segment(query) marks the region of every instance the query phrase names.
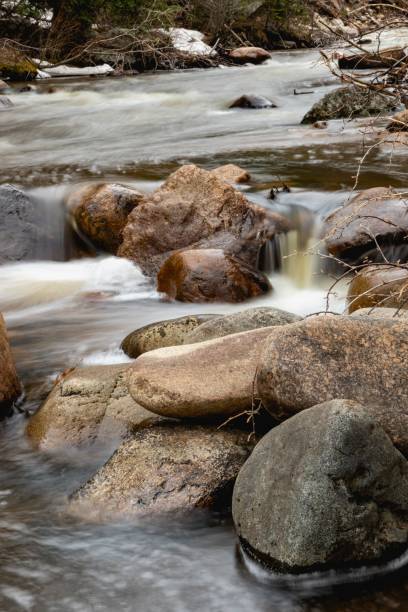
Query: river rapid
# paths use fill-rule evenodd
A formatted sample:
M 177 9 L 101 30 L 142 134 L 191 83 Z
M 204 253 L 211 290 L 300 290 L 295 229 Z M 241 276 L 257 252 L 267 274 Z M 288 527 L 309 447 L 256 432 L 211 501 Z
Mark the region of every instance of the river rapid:
M 40 81 L 33 92 L 11 94 L 15 109 L 0 114 L 0 184 L 10 182 L 30 192 L 47 235 L 37 260 L 0 266 L 0 310 L 6 318 L 17 366 L 27 392 L 26 410 L 35 411 L 59 371 L 80 364 L 118 363 L 128 360 L 120 349 L 121 340 L 132 330 L 154 321 L 201 312 L 225 313 L 242 309 L 245 305 L 197 305 L 165 302 L 131 262 L 112 257 L 79 258 L 65 219 L 64 198 L 72 187 L 90 179 L 123 182 L 144 191 L 154 190 L 179 164 L 194 162 L 207 169 L 231 162 L 243 166 L 253 176 L 249 185 L 241 187 L 251 200 L 289 216 L 295 229 L 272 245 L 265 257 L 274 292 L 250 305 L 271 305 L 304 315 L 327 309 L 340 312 L 344 309 L 344 286 L 326 302 L 330 281 L 319 258 L 305 252 L 318 242 L 322 216 L 346 200 L 353 185 L 357 165 L 370 138 L 369 121 L 333 121 L 326 130 L 298 125 L 311 105 L 338 84 L 314 50 L 275 53 L 263 66 L 148 74 L 117 79 Z M 354 585 L 333 586 L 333 575 L 317 580 L 271 581 L 251 570 L 240 558 L 231 522 L 219 516 L 198 513 L 187 522 L 87 525 L 64 515 L 66 497 L 109 456 L 110 448 L 50 457 L 33 452 L 24 437 L 25 415 L 18 415 L 0 424 L 0 535 L 0 610 L 44 612 L 144 611 L 279 611 L 283 612 L 408 609 L 408 577 L 404 568 L 380 570 L 383 576 L 365 585 L 361 573 L 347 579 Z M 406 153 L 374 149 L 361 173 L 359 187 L 388 186 L 402 187 L 406 178 Z M 270 97 L 279 108 L 256 111 L 228 109 L 228 104 L 246 92 Z M 289 184 L 291 191 L 269 200 L 269 190 L 278 182 Z

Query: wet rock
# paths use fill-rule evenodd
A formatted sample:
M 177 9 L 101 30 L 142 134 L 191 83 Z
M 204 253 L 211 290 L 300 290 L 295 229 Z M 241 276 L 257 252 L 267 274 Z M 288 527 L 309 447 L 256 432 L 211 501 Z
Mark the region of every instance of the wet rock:
M 14 106 L 12 102 L 8 97 L 1 95 L 0 96 L 0 111 L 3 111 L 8 110 L 14 107 Z
M 169 298 L 185 302 L 228 302 L 235 303 L 244 301 L 250 298 L 257 297 L 270 291 L 271 287 L 268 279 L 264 274 L 249 266 L 237 258 L 227 255 L 220 249 L 196 249 L 172 254 L 165 262 L 158 273 L 157 290 L 161 293 L 165 293 Z
M 354 278 L 349 286 L 347 299 L 349 314 L 362 308 L 371 308 L 376 306 L 380 306 L 390 308 L 397 308 L 408 309 L 408 267 L 385 266 L 371 266 L 363 268 Z
M 386 95 L 361 88 L 348 86 L 339 88 L 327 94 L 313 106 L 311 110 L 306 114 L 302 120 L 301 124 L 312 124 L 319 121 L 324 121 L 334 119 L 352 119 L 358 117 L 368 117 L 372 115 L 383 115 L 389 113 L 396 108 L 395 100 Z
M 7 48 L 3 46 L 1 50 L 0 61 L 0 78 L 8 78 L 17 81 L 22 81 L 34 79 L 37 74 L 37 67 L 30 60 L 17 50 L 11 48 Z
M 184 344 L 191 344 L 223 337 L 229 335 L 266 327 L 270 327 L 289 324 L 302 319 L 299 316 L 276 308 L 260 307 L 243 310 L 240 312 L 219 317 L 203 323 L 187 334 L 184 339 Z
M 248 552 L 282 571 L 297 572 L 373 562 L 400 553 L 408 540 L 408 463 L 394 447 L 383 429 L 357 403 L 344 400 L 335 400 L 311 408 L 295 416 L 269 432 L 258 444 L 240 472 L 234 488 L 233 501 L 233 518 L 239 536 Z
M 72 214 L 79 232 L 90 240 L 94 246 L 115 255 L 122 241 L 122 234 L 127 222 L 128 217 L 132 210 L 144 200 L 144 196 L 134 189 L 119 184 L 99 183 L 93 183 L 79 188 L 70 195 L 67 201 L 67 205 Z
M 230 51 L 228 56 L 234 63 L 241 64 L 249 63 L 256 64 L 260 64 L 271 58 L 271 54 L 264 49 L 257 47 L 240 47 Z
M 212 174 L 216 176 L 221 180 L 223 180 L 231 184 L 247 183 L 251 178 L 249 173 L 235 164 L 227 164 L 212 170 Z
M 243 95 L 230 104 L 228 108 L 235 108 L 258 109 L 273 108 L 277 108 L 276 104 L 274 104 L 271 100 L 267 98 L 262 96 L 250 95 Z
M 206 322 L 214 318 L 218 318 L 218 315 L 192 315 L 153 323 L 132 332 L 124 339 L 121 345 L 122 350 L 131 358 L 137 358 L 142 354 L 149 351 L 161 348 L 183 344 L 186 337 L 196 328 Z
M 29 197 L 22 191 L 11 185 L 2 185 L 0 188 L 0 263 L 22 260 L 34 257 L 40 237 L 40 233 L 36 223 L 35 211 L 33 203 Z
M 277 233 L 288 230 L 290 224 L 281 215 L 267 211 L 249 202 L 244 195 L 212 174 L 193 165 L 187 165 L 174 172 L 160 188 L 133 210 L 123 233 L 124 239 L 118 254 L 136 262 L 146 274 L 155 275 L 162 265 L 174 251 L 196 249 L 221 248 L 229 255 L 237 256 L 251 266 L 256 267 L 259 249 Z
M 121 439 L 131 430 L 157 421 L 157 417 L 149 412 L 133 401 L 127 389 L 126 371 L 130 364 L 96 366 L 77 368 L 60 377 L 49 396 L 37 412 L 29 420 L 26 431 L 28 437 L 34 446 L 46 451 L 55 451 L 70 447 L 80 447 L 107 440 Z
M 392 117 L 390 122 L 387 126 L 387 130 L 391 132 L 404 132 L 408 131 L 408 109 L 405 109 Z
M 0 313 L 0 418 L 10 414 L 14 403 L 22 393 L 22 389 L 17 374 L 7 334 L 6 326 L 2 316 Z
M 274 328 L 263 328 L 200 343 L 159 349 L 142 355 L 131 366 L 129 372 L 129 390 L 133 398 L 145 408 L 159 415 L 176 418 L 223 418 L 239 414 L 251 408 L 254 391 L 254 380 L 260 354 L 263 348 L 265 340 Z
M 363 260 L 374 261 L 383 261 L 383 257 L 375 241 L 383 248 L 387 248 L 387 255 L 391 261 L 403 260 L 406 247 L 405 235 L 408 230 L 407 204 L 394 190 L 386 188 L 373 188 L 363 191 L 342 207 L 335 210 L 326 218 L 322 232 L 329 253 L 345 261 L 353 263 L 358 263 Z M 400 244 L 400 249 L 396 248 Z
M 406 384 L 405 364 L 408 357 L 408 324 L 403 320 L 372 319 L 368 317 L 333 316 L 325 315 L 312 317 L 298 323 L 281 327 L 271 333 L 265 344 L 265 349 L 259 362 L 257 380 L 257 394 L 264 406 L 275 418 L 284 419 L 322 402 L 340 398 L 354 400 L 363 404 L 367 410 L 381 425 L 404 455 L 408 455 L 408 388 Z
M 386 307 L 368 307 L 359 309 L 357 311 L 353 312 L 352 316 L 357 317 L 363 317 L 367 316 L 371 318 L 378 319 L 389 319 L 393 320 L 406 319 L 408 320 L 408 310 L 400 310 L 396 308 Z
M 398 65 L 401 66 L 401 62 L 406 63 L 407 59 L 405 50 L 401 48 L 394 48 L 376 52 L 367 52 L 358 54 L 346 55 L 341 56 L 338 60 L 339 67 L 342 69 L 354 70 L 375 69 L 389 68 L 393 66 L 398 62 Z
M 182 425 L 162 425 L 144 429 L 125 441 L 93 478 L 71 497 L 70 511 L 87 519 L 128 518 L 178 512 L 183 513 L 198 508 L 212 508 L 225 511 L 230 507 L 233 483 L 250 450 L 246 433 Z

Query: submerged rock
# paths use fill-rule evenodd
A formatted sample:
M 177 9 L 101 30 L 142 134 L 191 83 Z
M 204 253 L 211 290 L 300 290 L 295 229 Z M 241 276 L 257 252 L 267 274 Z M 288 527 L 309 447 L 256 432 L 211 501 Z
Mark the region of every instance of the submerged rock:
M 13 404 L 22 393 L 21 385 L 17 375 L 13 357 L 11 351 L 4 319 L 0 313 L 0 418 L 9 415 L 12 409 Z
M 158 276 L 157 290 L 171 298 L 185 302 L 226 302 L 237 303 L 267 293 L 271 288 L 269 281 L 264 274 L 249 266 L 237 258 L 227 255 L 220 249 L 196 249 L 175 253 L 166 260 L 160 269 Z
M 217 176 L 218 178 L 227 182 L 227 183 L 234 184 L 245 183 L 249 181 L 251 177 L 249 173 L 235 164 L 227 164 L 219 167 L 211 171 L 213 175 Z
M 131 358 L 137 358 L 142 354 L 149 351 L 161 348 L 183 344 L 186 337 L 196 328 L 211 319 L 218 318 L 218 315 L 190 315 L 182 317 L 153 323 L 132 332 L 124 339 L 121 345 L 122 350 Z
M 136 207 L 129 216 L 128 221 L 123 233 L 124 239 L 118 254 L 136 262 L 146 274 L 152 275 L 156 274 L 164 262 L 176 251 L 182 250 L 215 248 L 224 250 L 226 254 L 236 256 L 255 268 L 260 248 L 277 233 L 288 230 L 290 224 L 281 215 L 267 211 L 249 202 L 244 195 L 212 174 L 193 165 L 187 165 L 174 172 L 160 188 L 147 198 L 146 202 Z
M 301 124 L 312 124 L 319 121 L 323 121 L 333 119 L 352 119 L 358 117 L 368 117 L 372 115 L 382 115 L 387 114 L 396 108 L 395 100 L 386 95 L 363 88 L 348 86 L 339 88 L 326 94 L 322 99 L 315 104 L 302 120 Z
M 392 261 L 400 260 L 405 258 L 404 251 L 406 251 L 406 234 L 408 230 L 408 222 L 407 205 L 403 198 L 393 189 L 385 188 L 372 188 L 361 192 L 343 206 L 335 210 L 326 218 L 322 232 L 329 253 L 343 260 L 357 263 L 361 260 L 384 261 L 376 242 L 383 248 L 389 247 L 387 254 Z
M 344 400 L 335 400 L 311 408 L 295 416 L 271 431 L 260 441 L 238 475 L 233 494 L 233 516 L 238 535 L 248 552 L 282 571 L 295 572 L 373 562 L 400 553 L 408 538 L 408 463 L 394 447 L 382 428 L 357 403 Z
M 359 317 L 322 315 L 309 318 L 294 324 L 273 329 L 265 343 L 265 349 L 259 361 L 257 377 L 257 395 L 274 418 L 283 419 L 322 402 L 340 398 L 354 400 L 363 404 L 367 410 L 381 425 L 401 452 L 408 456 L 408 387 L 405 383 L 406 378 L 405 365 L 408 358 L 408 323 L 403 320 L 372 319 L 368 317 Z
M 390 309 L 394 308 L 408 309 L 408 267 L 385 266 L 371 266 L 363 268 L 354 278 L 349 286 L 347 298 L 349 314 L 363 308 L 368 308 L 378 306 L 382 306 Z
M 229 105 L 229 108 L 237 108 L 258 109 L 273 108 L 277 108 L 276 104 L 274 104 L 271 100 L 267 98 L 262 96 L 250 95 L 244 95 L 239 98 Z
M 212 508 L 225 511 L 230 507 L 233 483 L 250 450 L 246 434 L 238 431 L 218 430 L 202 427 L 165 424 L 144 429 L 126 440 L 91 480 L 82 487 L 71 497 L 70 511 L 87 519 L 126 518 L 176 512 L 185 512 L 197 508 Z
M 22 260 L 35 257 L 37 247 L 40 237 L 40 232 L 37 226 L 37 220 L 35 214 L 35 209 L 32 201 L 24 192 L 11 185 L 0 185 L 0 263 Z
M 250 63 L 254 64 L 258 64 L 262 63 L 271 58 L 271 53 L 262 48 L 258 47 L 252 47 L 241 47 L 234 49 L 230 52 L 228 56 L 234 63 L 241 64 Z
M 254 383 L 259 358 L 266 339 L 274 328 L 263 328 L 200 343 L 164 348 L 143 354 L 129 368 L 129 390 L 135 401 L 154 413 L 167 417 L 204 419 L 229 417 L 251 409 L 254 399 Z
M 14 106 L 12 102 L 8 97 L 1 95 L 0 96 L 0 111 L 3 111 L 8 110 L 14 107 Z
M 97 441 L 120 439 L 132 429 L 156 422 L 158 418 L 134 402 L 128 391 L 126 374 L 129 364 L 97 366 L 78 368 L 60 377 L 51 393 L 37 412 L 29 420 L 26 432 L 32 444 L 42 450 L 51 451 L 61 450 L 67 447 L 78 447 L 91 444 Z
M 184 339 L 184 344 L 191 344 L 223 337 L 229 335 L 266 327 L 270 327 L 289 324 L 302 319 L 299 316 L 276 308 L 259 307 L 244 310 L 240 312 L 218 317 L 204 323 L 194 329 L 187 334 Z
M 144 196 L 136 190 L 120 184 L 98 183 L 93 183 L 81 187 L 69 195 L 67 205 L 75 221 L 76 226 L 80 233 L 89 239 L 94 246 L 115 255 L 123 239 L 122 234 L 130 212 L 144 200 Z

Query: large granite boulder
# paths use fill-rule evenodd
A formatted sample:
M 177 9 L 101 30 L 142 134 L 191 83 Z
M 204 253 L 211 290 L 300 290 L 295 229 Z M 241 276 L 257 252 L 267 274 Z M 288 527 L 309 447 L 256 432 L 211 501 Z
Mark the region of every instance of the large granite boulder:
M 153 323 L 138 329 L 130 333 L 123 341 L 121 345 L 122 350 L 131 358 L 137 358 L 142 354 L 149 351 L 161 348 L 183 344 L 186 337 L 196 328 L 208 321 L 219 317 L 219 315 L 190 315 L 186 316 Z
M 340 398 L 361 402 L 389 435 L 393 442 L 404 454 L 408 454 L 408 386 L 406 382 L 405 364 L 408 357 L 408 323 L 403 320 L 372 319 L 368 317 L 358 317 L 321 315 L 312 317 L 290 325 L 273 329 L 265 343 L 265 349 L 259 361 L 257 376 L 257 394 L 263 405 L 275 418 L 284 419 L 322 402 Z
M 229 335 L 261 328 L 277 326 L 289 324 L 297 321 L 301 319 L 299 316 L 276 308 L 264 307 L 257 307 L 248 309 L 235 313 L 215 318 L 203 323 L 188 333 L 184 339 L 184 344 L 191 344 L 223 337 Z
M 38 228 L 34 205 L 30 198 L 22 191 L 11 185 L 0 185 L 0 263 L 4 263 L 9 262 L 35 258 L 40 238 L 40 232 Z
M 394 447 L 383 429 L 357 403 L 344 400 L 335 400 L 311 408 L 297 415 L 270 431 L 258 444 L 238 475 L 233 494 L 233 518 L 239 536 L 246 550 L 254 556 L 282 571 L 295 572 L 375 562 L 399 553 L 406 547 L 408 536 L 408 463 Z
M 212 418 L 227 418 L 251 409 L 254 399 L 254 383 L 259 357 L 264 345 L 265 340 L 274 328 L 262 328 L 196 344 L 176 346 L 160 349 L 143 354 L 129 367 L 129 390 L 134 400 L 150 411 L 163 416 L 178 418 L 205 419 Z
M 164 424 L 140 430 L 124 442 L 95 476 L 71 497 L 70 511 L 89 520 L 96 519 L 128 518 L 178 512 L 183 513 L 198 508 L 208 508 L 226 511 L 231 503 L 232 490 L 235 479 L 250 451 L 247 434 L 239 431 L 217 430 L 202 427 Z
M 301 124 L 312 124 L 318 121 L 325 121 L 333 119 L 352 119 L 358 117 L 368 117 L 373 115 L 378 116 L 387 114 L 396 108 L 396 101 L 391 97 L 368 89 L 355 86 L 346 86 L 337 89 L 328 93 L 319 101 L 315 104 L 302 120 Z
M 326 246 L 330 254 L 345 261 L 356 263 L 362 260 L 383 261 L 383 256 L 377 245 L 386 252 L 391 262 L 403 259 L 406 248 L 406 234 L 408 230 L 408 224 L 407 203 L 394 190 L 387 188 L 372 188 L 362 192 L 341 207 L 332 212 L 325 220 L 322 234 L 325 238 Z
M 26 433 L 34 447 L 47 451 L 59 451 L 65 448 L 87 446 L 96 442 L 103 442 L 122 438 L 131 430 L 157 421 L 157 417 L 144 409 L 133 400 L 128 391 L 126 374 L 129 364 L 94 366 L 78 368 L 60 376 L 49 396 L 40 408 L 30 419 L 26 428 Z
M 94 246 L 115 255 L 123 239 L 122 235 L 130 212 L 144 200 L 144 196 L 136 190 L 120 184 L 98 183 L 92 183 L 81 187 L 70 194 L 67 200 L 67 204 L 76 226 L 81 235 L 89 239 Z
M 236 303 L 265 294 L 271 290 L 270 282 L 264 274 L 235 257 L 224 254 L 223 249 L 194 249 L 174 253 L 165 261 L 159 271 L 157 279 L 157 290 L 161 293 L 165 293 L 169 298 L 184 302 L 225 302 Z
M 357 273 L 349 285 L 347 298 L 349 314 L 363 308 L 371 308 L 377 306 L 389 308 L 408 309 L 408 267 L 382 265 L 380 266 L 371 266 L 365 267 Z
M 23 392 L 17 374 L 7 334 L 6 326 L 2 316 L 0 313 L 0 418 L 11 414 L 13 404 Z
M 136 262 L 146 274 L 153 275 L 157 273 L 162 265 L 175 251 L 196 249 L 219 248 L 224 250 L 226 254 L 236 256 L 256 268 L 258 254 L 262 246 L 278 232 L 287 231 L 289 227 L 287 220 L 277 213 L 272 213 L 249 202 L 244 195 L 212 173 L 191 165 L 182 167 L 171 175 L 164 184 L 149 197 L 146 202 L 136 207 L 128 217 L 128 222 L 123 232 L 124 240 L 118 252 L 119 256 L 128 258 Z

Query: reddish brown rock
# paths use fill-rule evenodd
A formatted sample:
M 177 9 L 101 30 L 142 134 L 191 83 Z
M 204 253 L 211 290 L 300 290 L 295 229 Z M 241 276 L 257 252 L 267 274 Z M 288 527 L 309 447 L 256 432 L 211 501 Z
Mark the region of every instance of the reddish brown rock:
M 227 255 L 220 249 L 197 249 L 173 254 L 163 265 L 159 271 L 157 289 L 172 299 L 185 302 L 228 302 L 235 303 L 244 301 L 250 298 L 259 296 L 269 291 L 271 286 L 266 276 L 236 258 Z
M 227 255 L 237 256 L 255 268 L 261 247 L 277 233 L 289 229 L 289 222 L 278 214 L 270 212 L 249 202 L 244 195 L 209 172 L 192 165 L 182 167 L 171 175 L 164 184 L 143 203 L 133 210 L 123 233 L 124 239 L 118 254 L 136 262 L 146 274 L 153 275 L 157 273 L 162 265 L 175 251 L 195 249 L 222 248 Z
M 212 174 L 225 181 L 228 183 L 233 184 L 245 183 L 249 181 L 251 177 L 249 173 L 235 164 L 227 164 L 212 170 Z
M 229 53 L 229 58 L 238 64 L 243 64 L 247 63 L 258 64 L 262 63 L 271 58 L 271 54 L 263 48 L 255 47 L 240 47 L 233 50 Z
M 90 240 L 94 246 L 115 255 L 123 239 L 122 233 L 129 215 L 133 209 L 143 201 L 144 196 L 136 190 L 119 184 L 93 183 L 80 188 L 72 193 L 67 200 L 67 204 L 74 218 L 78 231 Z
M 408 309 L 408 267 L 382 266 L 370 266 L 362 269 L 354 278 L 350 284 L 347 298 L 349 314 L 363 308 L 371 308 L 376 306 L 390 308 L 399 308 Z
M 13 402 L 21 395 L 22 389 L 17 374 L 13 358 L 11 351 L 4 319 L 0 313 L 0 417 L 4 416 L 9 414 L 12 408 Z
M 364 256 L 371 260 L 378 260 L 381 256 L 376 244 L 375 239 L 382 246 L 399 244 L 403 245 L 408 227 L 408 211 L 407 202 L 392 189 L 382 188 L 372 188 L 362 192 L 342 207 L 337 209 L 326 218 L 323 233 L 328 251 L 333 255 L 346 261 L 357 261 Z M 394 254 L 399 259 L 400 255 Z

